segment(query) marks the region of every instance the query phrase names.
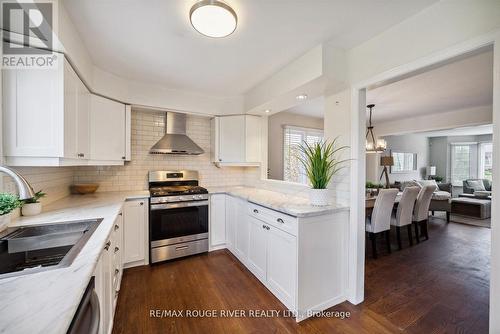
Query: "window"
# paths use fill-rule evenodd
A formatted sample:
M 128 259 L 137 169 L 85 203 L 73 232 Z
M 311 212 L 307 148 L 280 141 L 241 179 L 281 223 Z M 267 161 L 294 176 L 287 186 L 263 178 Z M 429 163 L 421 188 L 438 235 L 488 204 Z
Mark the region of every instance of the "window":
M 478 174 L 479 178 L 485 179 L 492 180 L 492 158 L 493 150 L 492 143 L 480 143 L 479 146 L 479 172 Z
M 283 177 L 284 181 L 294 182 L 307 184 L 307 177 L 303 166 L 299 159 L 300 154 L 299 145 L 305 141 L 310 145 L 323 141 L 323 131 L 318 129 L 294 127 L 290 126 L 285 126 L 284 133 L 283 172 Z
M 417 156 L 415 153 L 393 152 L 392 151 L 392 155 L 394 160 L 394 164 L 391 168 L 391 173 L 405 173 L 417 170 Z
M 453 185 L 457 186 L 461 186 L 463 181 L 467 179 L 471 178 L 471 158 L 472 144 L 451 144 L 451 180 Z

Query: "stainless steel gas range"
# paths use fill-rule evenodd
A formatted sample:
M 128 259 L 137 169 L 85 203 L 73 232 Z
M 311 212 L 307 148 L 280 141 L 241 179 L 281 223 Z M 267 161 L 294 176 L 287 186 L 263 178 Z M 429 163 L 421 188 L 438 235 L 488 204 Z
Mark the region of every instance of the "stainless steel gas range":
M 149 230 L 150 250 L 150 262 L 153 263 L 191 255 L 208 251 L 208 191 L 198 185 L 198 171 L 155 171 L 149 172 L 150 208 Z

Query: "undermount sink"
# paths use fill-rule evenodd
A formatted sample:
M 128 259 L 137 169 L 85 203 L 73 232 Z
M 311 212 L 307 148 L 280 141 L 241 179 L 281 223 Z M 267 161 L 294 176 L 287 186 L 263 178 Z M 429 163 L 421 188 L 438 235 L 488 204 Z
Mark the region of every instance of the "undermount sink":
M 10 228 L 0 234 L 0 279 L 10 277 L 29 274 L 69 266 L 79 253 L 98 226 L 102 219 L 93 219 L 89 220 L 83 220 L 14 228 Z

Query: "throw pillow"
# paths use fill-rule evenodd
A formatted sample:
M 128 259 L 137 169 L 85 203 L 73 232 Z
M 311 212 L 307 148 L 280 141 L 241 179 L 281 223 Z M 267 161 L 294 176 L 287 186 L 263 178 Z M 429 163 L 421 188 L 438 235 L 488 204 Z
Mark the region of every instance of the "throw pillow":
M 474 191 L 484 191 L 486 190 L 484 186 L 484 184 L 482 180 L 469 180 L 467 181 L 469 188 L 470 188 Z

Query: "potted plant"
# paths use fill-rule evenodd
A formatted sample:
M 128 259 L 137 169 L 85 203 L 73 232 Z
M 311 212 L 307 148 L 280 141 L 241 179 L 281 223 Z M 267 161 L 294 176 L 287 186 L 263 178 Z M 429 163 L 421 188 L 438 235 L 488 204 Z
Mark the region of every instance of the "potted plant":
M 21 210 L 23 216 L 32 216 L 41 213 L 42 209 L 42 205 L 39 201 L 39 199 L 45 196 L 47 194 L 43 193 L 40 189 L 40 191 L 36 192 L 34 197 L 24 200 L 23 203 Z
M 335 156 L 341 151 L 349 147 L 346 146 L 337 147 L 336 142 L 338 137 L 329 143 L 323 142 L 312 144 L 305 142 L 299 146 L 299 150 L 301 153 L 298 157 L 305 169 L 307 177 L 312 188 L 309 193 L 310 204 L 317 206 L 325 206 L 329 204 L 329 199 L 327 187 L 332 177 L 340 171 L 345 166 L 341 166 L 350 159 L 340 160 Z
M 15 195 L 8 193 L 0 193 L 0 230 L 10 222 L 11 212 L 22 205 L 22 203 L 19 199 L 17 195 Z

